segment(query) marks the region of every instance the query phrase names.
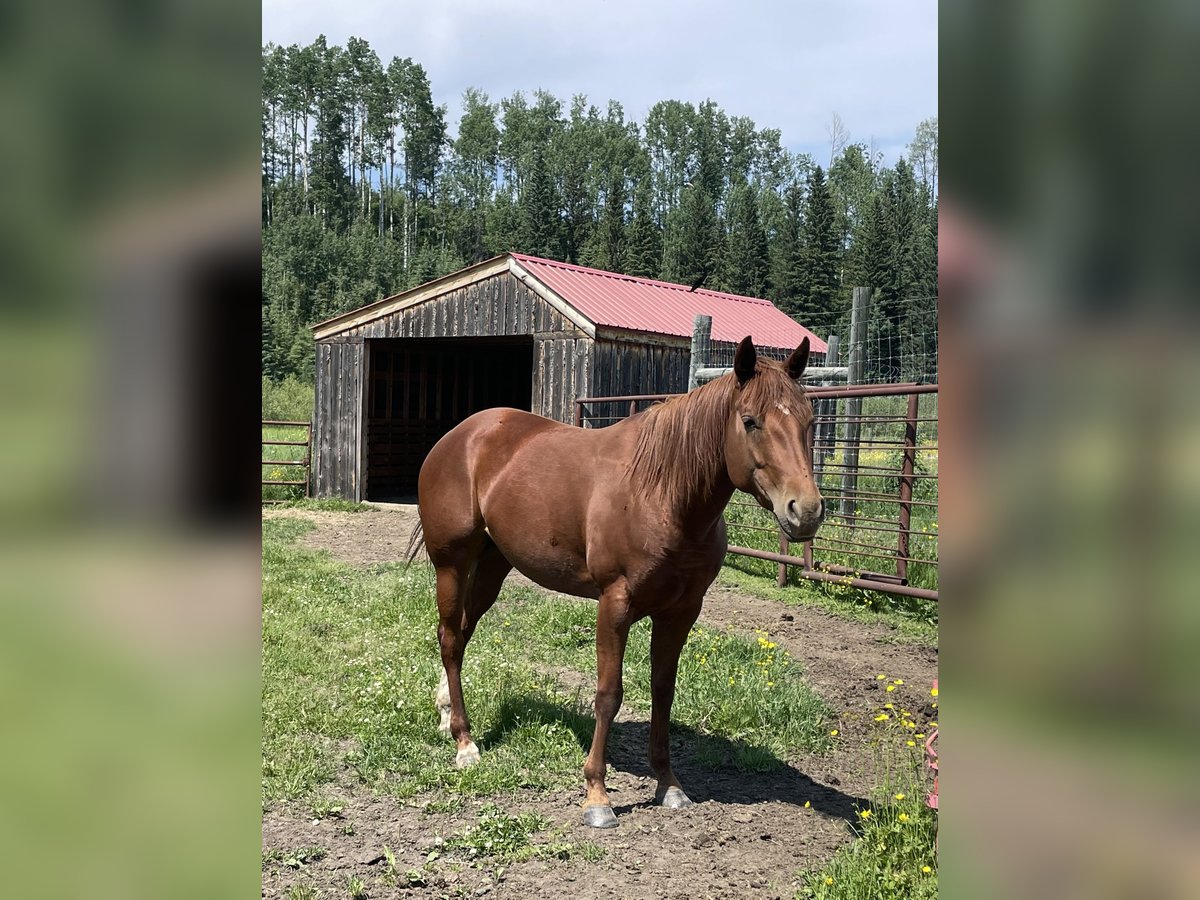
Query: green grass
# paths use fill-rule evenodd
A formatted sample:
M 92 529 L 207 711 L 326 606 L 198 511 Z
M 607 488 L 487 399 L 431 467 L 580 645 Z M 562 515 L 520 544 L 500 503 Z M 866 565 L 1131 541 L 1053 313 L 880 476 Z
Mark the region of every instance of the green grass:
M 284 465 L 285 462 L 304 461 L 307 449 L 303 446 L 262 444 L 260 448 L 262 454 L 261 479 L 273 481 L 290 481 L 301 480 L 307 477 L 308 467 L 296 465 Z M 308 435 L 308 428 L 299 426 L 262 426 L 261 431 L 261 441 L 278 440 L 298 441 L 305 440 Z M 264 500 L 296 500 L 305 497 L 304 486 L 288 485 L 262 485 L 262 496 Z M 266 461 L 279 461 L 273 465 Z
M 321 499 L 301 497 L 278 504 L 273 508 L 280 509 L 294 509 L 333 512 L 349 512 L 353 513 L 367 511 L 375 509 L 371 504 L 352 501 L 339 498 L 325 498 Z
M 876 800 L 870 807 L 859 812 L 858 839 L 844 848 L 822 869 L 806 873 L 795 900 L 931 900 L 938 896 L 937 860 L 936 855 L 937 813 L 925 806 L 924 789 L 914 769 L 909 768 L 905 776 L 889 779 L 877 793 Z
M 718 577 L 719 582 L 754 596 L 792 606 L 812 606 L 844 619 L 875 625 L 884 625 L 894 630 L 894 640 L 898 643 L 916 643 L 936 645 L 938 638 L 937 619 L 930 616 L 893 608 L 887 604 L 877 605 L 861 601 L 854 597 L 832 592 L 822 583 L 804 580 L 780 589 L 774 578 L 768 578 L 757 572 L 749 571 L 743 563 L 756 562 L 741 556 L 728 555 Z
M 481 763 L 464 771 L 454 768 L 452 741 L 439 733 L 432 695 L 440 677 L 432 570 L 426 566 L 388 566 L 362 571 L 297 546 L 294 540 L 314 526 L 302 520 L 277 517 L 263 522 L 263 687 L 262 790 L 264 805 L 286 798 L 317 802 L 317 790 L 348 766 L 371 788 L 402 798 L 425 793 L 441 803 L 454 796 L 489 796 L 529 788 L 546 790 L 576 787 L 592 731 L 591 690 L 569 672 L 594 672 L 594 603 L 553 598 L 527 588 L 509 589 L 481 624 L 466 654 L 464 686 L 475 737 L 483 752 Z M 672 726 L 698 758 L 713 765 L 761 770 L 796 752 L 826 748 L 831 714 L 804 682 L 799 666 L 763 635 L 756 641 L 696 628 L 684 650 Z M 632 630 L 625 668 L 626 702 L 639 710 L 649 710 L 649 626 L 641 623 Z
M 286 849 L 282 848 L 274 848 L 262 853 L 262 864 L 277 863 L 290 868 L 297 869 L 322 859 L 328 854 L 325 848 L 312 846 Z
M 549 835 L 549 840 L 535 844 L 533 837 L 548 828 L 551 823 L 535 811 L 510 815 L 494 804 L 486 804 L 481 808 L 477 824 L 453 835 L 442 844 L 442 852 L 466 857 L 469 861 L 486 860 L 508 864 L 534 858 L 567 860 L 576 857 L 596 862 L 606 854 L 604 848 L 590 841 L 575 842 L 563 839 L 564 829 L 559 829 Z
M 923 900 L 938 896 L 936 841 L 939 815 L 924 802 L 933 781 L 925 760 L 924 739 L 937 726 L 938 702 L 935 694 L 928 707 L 910 710 L 887 699 L 877 707 L 869 742 L 874 751 L 874 767 L 880 787 L 874 791 L 871 806 L 859 810 L 855 830 L 857 840 L 840 850 L 824 868 L 804 873 L 796 900 L 815 898 L 822 900 Z
M 703 627 L 694 627 L 681 655 L 672 722 L 705 735 L 718 735 L 783 757 L 797 749 L 822 750 L 828 746 L 827 727 L 831 715 L 818 696 L 804 683 L 799 665 L 764 634 L 754 641 Z M 475 641 L 498 647 L 521 646 L 529 659 L 545 665 L 595 674 L 595 603 L 548 596 L 529 588 L 517 587 L 506 590 L 503 609 L 484 618 Z M 632 627 L 626 651 L 624 674 L 624 703 L 647 714 L 650 708 L 650 621 L 643 620 Z

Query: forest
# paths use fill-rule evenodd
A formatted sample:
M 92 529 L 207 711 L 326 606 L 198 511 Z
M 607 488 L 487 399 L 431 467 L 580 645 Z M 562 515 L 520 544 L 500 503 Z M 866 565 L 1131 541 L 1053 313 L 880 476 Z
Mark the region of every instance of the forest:
M 385 65 L 366 40 L 351 38 L 340 48 L 320 36 L 308 46 L 267 44 L 262 51 L 262 344 L 264 377 L 312 381 L 311 324 L 509 250 L 635 275 L 766 298 L 818 334 L 845 333 L 851 289 L 859 284 L 873 287 L 868 364 L 882 380 L 935 378 L 937 295 L 937 119 L 917 122 L 905 155 L 889 166 L 871 143 L 853 140 L 835 113 L 827 129 L 828 155 L 820 159 L 787 150 L 780 131 L 727 112 L 713 102 L 658 101 L 641 122 L 628 120 L 619 101 L 599 107 L 580 95 L 564 100 L 541 90 L 494 99 L 476 88 L 465 91 L 453 130 L 446 105 L 435 105 L 428 75 L 418 61 L 394 57 Z

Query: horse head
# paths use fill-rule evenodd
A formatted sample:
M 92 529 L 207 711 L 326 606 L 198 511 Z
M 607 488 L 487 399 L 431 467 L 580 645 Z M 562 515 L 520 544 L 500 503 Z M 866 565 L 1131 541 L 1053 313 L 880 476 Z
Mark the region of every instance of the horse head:
M 807 365 L 810 344 L 807 337 L 782 365 L 769 359 L 759 359 L 749 336 L 737 346 L 733 367 L 736 384 L 726 435 L 725 457 L 729 477 L 735 487 L 755 497 L 759 504 L 774 514 L 785 536 L 798 543 L 812 538 L 825 517 L 825 503 L 813 476 L 811 432 L 814 419 L 812 405 L 797 381 Z

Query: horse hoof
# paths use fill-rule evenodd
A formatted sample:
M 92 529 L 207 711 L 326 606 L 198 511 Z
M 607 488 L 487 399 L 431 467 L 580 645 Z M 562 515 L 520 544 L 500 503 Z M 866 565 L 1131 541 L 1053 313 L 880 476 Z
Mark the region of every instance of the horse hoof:
M 480 754 L 476 745 L 472 742 L 465 747 L 458 750 L 456 757 L 456 766 L 461 769 L 474 765 L 480 761 Z
M 693 805 L 693 800 L 692 802 L 680 787 L 670 786 L 657 798 L 659 804 L 663 807 L 669 809 L 678 809 Z
M 586 806 L 583 813 L 583 824 L 589 827 L 606 829 L 617 827 L 618 821 L 611 807 L 602 805 Z

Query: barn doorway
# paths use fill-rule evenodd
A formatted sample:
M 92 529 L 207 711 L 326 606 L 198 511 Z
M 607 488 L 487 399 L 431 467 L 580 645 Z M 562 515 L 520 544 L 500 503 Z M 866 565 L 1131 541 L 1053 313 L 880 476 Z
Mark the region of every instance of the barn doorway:
M 443 435 L 474 412 L 498 406 L 532 410 L 533 337 L 508 338 L 377 339 L 369 341 L 365 488 L 367 500 L 415 499 L 419 470 L 428 452 Z

